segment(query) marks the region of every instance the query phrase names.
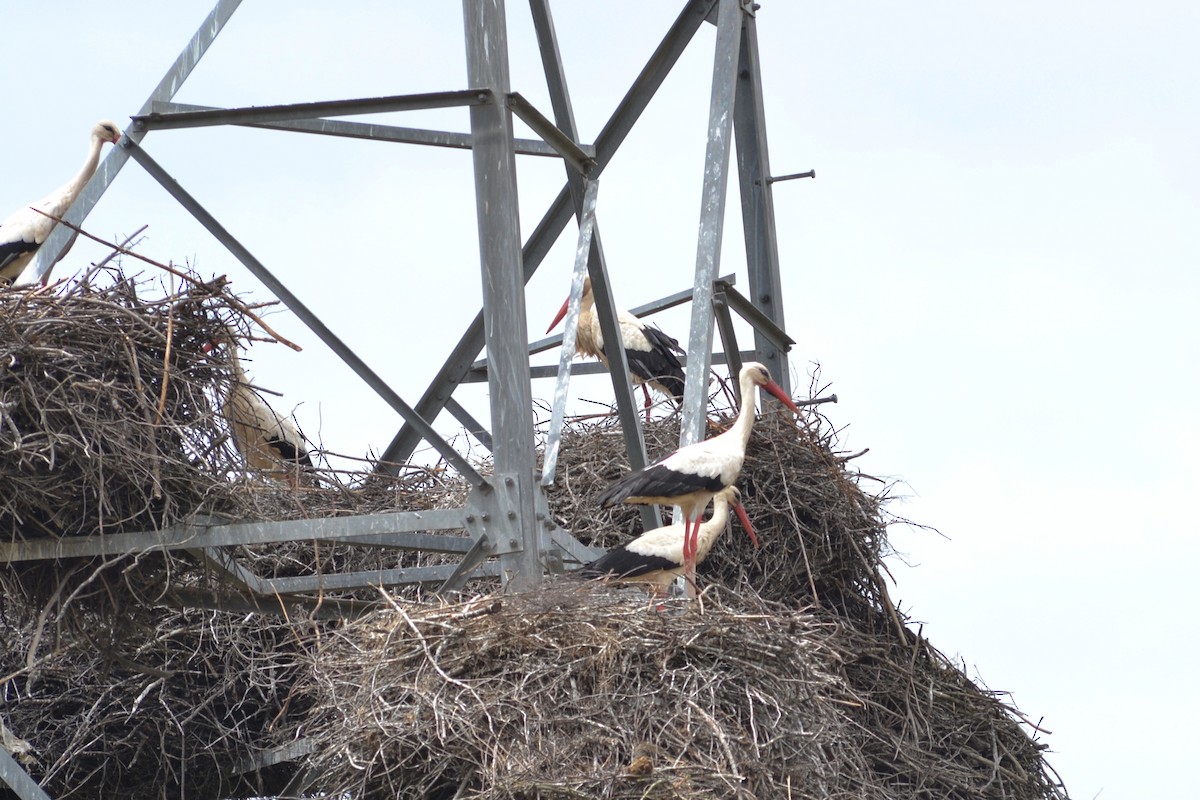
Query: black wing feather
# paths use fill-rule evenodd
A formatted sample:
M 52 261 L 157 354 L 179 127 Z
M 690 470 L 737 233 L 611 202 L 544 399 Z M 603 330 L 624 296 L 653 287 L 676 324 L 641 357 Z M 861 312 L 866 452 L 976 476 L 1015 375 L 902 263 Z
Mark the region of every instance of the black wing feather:
M 637 496 L 654 497 L 672 497 L 700 490 L 716 492 L 725 488 L 719 476 L 685 475 L 655 463 L 641 470 L 631 472 L 605 489 L 598 498 L 602 508 L 608 508 L 631 497 Z
M 631 578 L 654 572 L 678 568 L 680 564 L 659 556 L 636 554 L 622 546 L 610 551 L 600 558 L 580 568 L 579 575 L 585 578 L 601 578 L 606 577 Z
M 649 352 L 627 349 L 626 354 L 631 371 L 644 380 L 654 380 L 663 386 L 677 403 L 682 403 L 684 394 L 685 378 L 683 367 L 676 354 L 685 354 L 677 340 L 651 325 L 644 325 L 642 331 L 652 348 Z

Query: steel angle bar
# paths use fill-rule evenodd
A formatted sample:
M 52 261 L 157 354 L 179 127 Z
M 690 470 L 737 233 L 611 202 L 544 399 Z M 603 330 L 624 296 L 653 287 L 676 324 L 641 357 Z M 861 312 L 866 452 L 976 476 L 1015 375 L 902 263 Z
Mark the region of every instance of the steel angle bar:
M 469 481 L 476 485 L 482 484 L 484 479 L 465 458 L 448 443 L 346 344 L 234 237 L 138 144 L 122 139 L 121 145 L 152 177 L 245 266 L 350 368 L 409 424 L 413 425 L 432 446 Z
M 197 588 L 175 588 L 163 598 L 174 606 L 182 608 L 204 608 L 233 613 L 257 613 L 294 619 L 297 614 L 310 616 L 315 619 L 332 620 L 346 619 L 367 612 L 379 609 L 382 604 L 378 601 L 365 601 L 323 596 L 319 598 L 310 598 L 299 595 L 288 596 L 242 593 L 223 593 Z
M 385 534 L 354 536 L 340 536 L 330 540 L 340 545 L 350 545 L 409 551 L 447 553 L 466 553 L 472 544 L 472 539 L 464 535 L 417 533 L 383 533 Z
M 564 133 L 574 141 L 578 136 L 564 67 L 558 47 L 550 10 L 545 0 L 531 0 L 531 8 L 544 69 L 550 91 L 556 121 Z M 635 405 L 634 392 L 624 347 L 610 346 L 607 351 L 607 360 L 618 414 L 630 464 L 635 470 L 644 467 L 647 462 L 644 438 L 639 412 Z M 604 340 L 615 343 L 623 341 L 615 307 L 601 236 L 597 225 L 593 222 L 594 233 L 586 257 L 601 335 Z M 567 180 L 577 218 L 582 226 L 585 210 L 585 185 L 581 177 L 568 171 Z M 657 523 L 658 508 L 641 508 L 639 512 L 647 526 Z
M 468 89 L 427 93 L 262 106 L 169 112 L 154 111 L 138 114 L 132 118 L 133 129 L 138 131 L 165 130 L 226 125 L 277 122 L 332 117 L 481 105 L 495 102 L 495 96 L 488 89 Z
M 219 0 L 138 111 L 139 115 L 148 112 L 155 102 L 170 100 L 186 80 L 240 4 L 242 0 Z M 65 222 L 80 227 L 129 158 L 128 152 L 114 146 L 63 217 Z M 74 231 L 64 225 L 56 226 L 39 250 L 35 260 L 26 273 L 36 281 L 48 276 L 55 262 L 61 258 L 74 239 Z M 122 138 L 140 142 L 145 132 L 127 131 Z
M 475 145 L 472 152 L 486 344 L 489 358 L 489 399 L 494 440 L 493 459 L 495 476 L 504 476 L 505 483 L 494 492 L 492 500 L 513 503 L 496 521 L 500 535 L 522 541 L 520 550 L 500 556 L 507 587 L 517 590 L 532 589 L 542 582 L 540 527 L 533 524 L 535 509 L 535 458 L 529 361 L 524 351 L 528 340 L 512 119 L 508 106 L 487 103 L 469 108 L 471 130 Z M 487 87 L 496 97 L 511 92 L 504 4 L 495 0 L 463 0 L 467 77 L 470 85 Z
M 588 256 L 591 250 L 595 219 L 598 185 L 598 181 L 587 181 L 568 304 L 568 310 L 564 323 L 557 379 L 553 401 L 551 422 L 545 445 L 541 484 L 546 487 L 553 484 L 557 464 L 569 387 L 571 363 L 574 358 L 584 280 L 587 274 Z
M 236 775 L 258 770 L 278 764 L 289 762 L 310 754 L 314 751 L 314 744 L 311 738 L 306 737 L 289 742 L 284 745 L 263 750 L 237 762 L 228 770 L 228 774 Z
M 428 541 L 414 535 L 419 531 L 464 528 L 464 512 L 460 509 L 434 509 L 434 510 L 270 522 L 246 522 L 215 525 L 207 524 L 181 524 L 162 530 L 61 538 L 57 540 L 36 540 L 0 543 L 0 563 L 33 560 L 104 555 L 120 555 L 159 550 L 186 549 L 244 544 L 251 545 L 292 541 L 337 540 L 344 536 L 356 537 L 409 534 L 412 538 L 408 549 L 429 549 Z
M 581 565 L 589 563 L 605 554 L 605 549 L 588 546 L 578 541 L 570 532 L 557 527 L 551 534 L 551 541 L 556 546 L 574 563 Z
M 730 375 L 736 378 L 740 374 L 742 363 L 739 354 L 736 336 L 730 314 L 726 294 L 719 290 L 714 293 L 712 307 L 722 342 L 722 346 L 727 357 Z
M 381 570 L 269 579 L 262 580 L 267 593 L 286 595 L 323 591 L 338 591 L 376 587 L 388 587 L 421 583 L 426 584 L 434 583 L 443 584 L 459 565 L 447 564 L 435 566 L 386 569 Z M 479 566 L 479 573 L 469 577 L 496 577 L 500 575 L 500 563 L 494 562 Z
M 558 126 L 574 142 L 578 137 L 566 77 L 548 4 L 543 0 L 530 0 L 540 51 Z M 619 418 L 630 464 L 633 469 L 640 469 L 648 463 L 639 411 L 635 406 L 634 393 L 624 347 L 610 346 L 607 351 L 610 374 Z M 615 343 L 622 342 L 621 330 L 614 305 L 600 233 L 596 228 L 587 254 L 587 263 L 603 340 Z M 582 226 L 585 210 L 585 185 L 580 176 L 567 172 L 567 179 L 577 218 Z M 658 508 L 642 507 L 639 512 L 646 527 L 654 527 L 658 521 Z
M 220 548 L 214 547 L 206 547 L 186 550 L 202 564 L 214 570 L 224 582 L 233 585 L 239 589 L 256 593 L 263 593 L 262 581 L 256 574 L 239 563 L 231 554 Z
M 572 374 L 576 376 L 600 374 L 609 372 L 603 365 L 595 362 L 577 363 L 572 366 Z M 557 377 L 559 367 L 555 365 L 531 366 L 531 377 L 535 379 L 544 379 Z M 713 353 L 710 358 L 710 365 L 726 364 L 729 360 L 725 358 L 723 353 Z M 753 360 L 756 356 L 755 351 L 740 351 L 739 355 L 745 360 Z M 686 354 L 678 357 L 682 365 L 686 368 L 688 361 Z M 474 381 L 474 372 L 470 377 Z
M 783 300 L 772 188 L 764 107 L 755 15 L 747 13 L 742 16 L 737 87 L 734 106 L 734 122 L 744 238 L 746 250 L 750 302 L 761 317 L 769 320 L 773 329 L 781 332 L 785 326 Z M 766 365 L 777 383 L 790 395 L 790 370 L 786 358 L 787 348 L 764 325 L 756 325 L 754 337 L 757 360 Z
M 681 422 L 680 445 L 687 446 L 702 438 L 706 415 L 707 374 L 710 366 L 714 329 L 712 308 L 713 284 L 719 268 L 732 133 L 734 97 L 736 86 L 742 12 L 739 0 L 719 0 L 719 6 L 701 206 L 688 354 L 687 376 Z
M 595 160 L 586 153 L 575 141 L 573 137 L 568 135 L 558 128 L 519 93 L 513 92 L 506 95 L 506 102 L 511 111 L 537 133 L 563 157 L 565 163 L 573 167 L 581 175 L 586 176 L 595 165 Z
M 466 133 L 341 120 L 323 119 L 309 119 L 288 121 L 256 123 L 242 122 L 238 126 L 258 129 L 296 132 L 356 139 L 398 143 L 408 143 L 455 149 L 470 150 L 473 145 L 472 136 Z M 555 148 L 541 140 L 517 138 L 514 143 L 516 154 L 560 158 L 560 154 Z M 165 102 L 154 103 L 154 111 L 165 113 L 185 111 L 219 110 L 215 107 Z M 590 157 L 594 155 L 594 147 L 590 145 L 578 145 L 584 154 Z
M 19 800 L 51 800 L 49 796 L 40 786 L 10 754 L 4 747 L 0 747 L 0 785 L 6 785 L 11 789 Z
M 490 555 L 491 543 L 486 534 L 482 534 L 476 538 L 472 547 L 451 573 L 442 583 L 436 591 L 441 594 L 453 591 L 460 591 L 472 573 L 484 563 Z
M 689 0 L 601 131 L 594 144 L 596 165 L 589 177 L 597 178 L 620 146 L 696 33 L 715 0 Z M 484 342 L 483 315 L 481 311 L 468 327 L 415 407 L 419 415 L 433 421 L 483 348 Z M 573 214 L 570 185 L 562 188 L 530 236 L 522 251 L 524 278 L 526 282 L 532 277 Z M 420 440 L 420 432 L 406 423 L 398 432 L 381 456 L 379 469 L 393 471 L 411 456 Z
M 445 407 L 473 437 L 489 451 L 493 451 L 493 437 L 486 427 L 472 416 L 469 411 L 465 408 L 452 397 L 446 400 Z
M 756 334 L 756 338 L 765 339 L 773 348 L 782 353 L 789 352 L 795 341 L 767 315 L 747 298 L 735 289 L 718 281 L 717 291 L 724 294 L 730 308 L 735 311 L 750 325 Z M 761 349 L 756 346 L 756 351 L 761 353 Z

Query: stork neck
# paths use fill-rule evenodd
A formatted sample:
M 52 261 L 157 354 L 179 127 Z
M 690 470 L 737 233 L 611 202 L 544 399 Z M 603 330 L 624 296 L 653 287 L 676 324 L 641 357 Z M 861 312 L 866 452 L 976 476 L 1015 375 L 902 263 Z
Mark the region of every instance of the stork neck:
M 725 528 L 728 520 L 729 504 L 722 495 L 718 495 L 714 500 L 713 516 L 701 525 L 697 543 L 697 553 L 707 553 L 715 540 Z
M 58 211 L 58 216 L 62 215 L 71 204 L 98 167 L 99 156 L 104 142 L 97 136 L 93 135 L 87 157 L 76 176 L 62 188 L 62 206 Z
M 749 440 L 756 413 L 756 384 L 748 377 L 741 380 L 741 406 L 738 417 L 731 429 L 740 440 L 744 451 Z

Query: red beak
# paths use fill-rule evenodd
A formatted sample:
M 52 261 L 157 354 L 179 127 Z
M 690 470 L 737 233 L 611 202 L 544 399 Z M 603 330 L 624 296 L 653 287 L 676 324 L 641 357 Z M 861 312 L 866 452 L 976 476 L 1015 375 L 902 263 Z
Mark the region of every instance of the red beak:
M 547 333 L 554 329 L 567 313 L 570 299 L 569 297 L 563 302 L 562 306 L 551 323 L 546 332 Z
M 798 413 L 798 408 L 794 402 L 783 390 L 778 384 L 773 381 L 769 381 L 761 387 L 771 393 L 795 413 Z
M 759 549 L 759 543 L 750 520 L 741 504 L 735 504 L 734 509 L 742 526 L 747 533 L 756 549 Z
M 203 352 L 207 354 L 211 352 L 214 348 L 213 342 L 206 342 L 202 347 Z

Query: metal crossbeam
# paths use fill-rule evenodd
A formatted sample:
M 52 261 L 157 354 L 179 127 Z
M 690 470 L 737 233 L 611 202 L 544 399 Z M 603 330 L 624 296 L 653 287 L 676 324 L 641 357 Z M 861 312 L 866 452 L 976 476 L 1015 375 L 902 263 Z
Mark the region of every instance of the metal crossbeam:
M 271 122 L 237 122 L 232 124 L 255 129 L 287 131 L 373 141 L 416 144 L 456 149 L 471 149 L 473 142 L 470 134 L 465 133 L 321 118 Z M 513 141 L 516 154 L 544 157 L 561 157 L 559 151 L 542 140 L 518 138 Z M 157 102 L 152 106 L 155 113 L 166 114 L 180 112 L 221 110 L 215 107 L 166 102 Z M 586 157 L 593 158 L 595 150 L 591 144 L 583 144 L 578 147 Z
M 265 106 L 254 106 L 227 109 L 223 108 L 165 113 L 155 110 L 132 117 L 133 130 L 137 131 L 168 130 L 239 124 L 279 122 L 327 117 L 362 115 L 391 112 L 481 105 L 496 103 L 496 96 L 486 89 L 467 89 L 429 93 Z
M 157 531 L 133 532 L 0 543 L 0 563 L 46 559 L 134 554 L 160 550 L 170 550 L 237 545 L 259 545 L 294 541 L 339 540 L 344 537 L 390 537 L 389 546 L 405 549 L 447 552 L 463 552 L 461 545 L 444 535 L 424 535 L 417 531 L 464 529 L 466 525 L 463 509 L 436 509 L 341 517 L 281 521 L 220 524 L 183 524 Z

